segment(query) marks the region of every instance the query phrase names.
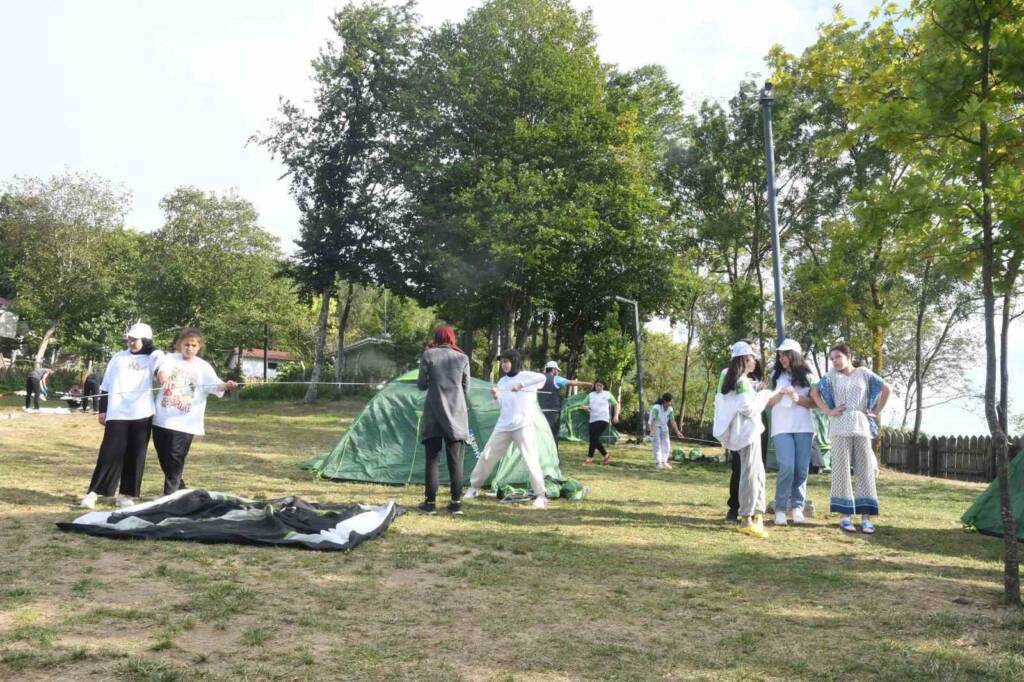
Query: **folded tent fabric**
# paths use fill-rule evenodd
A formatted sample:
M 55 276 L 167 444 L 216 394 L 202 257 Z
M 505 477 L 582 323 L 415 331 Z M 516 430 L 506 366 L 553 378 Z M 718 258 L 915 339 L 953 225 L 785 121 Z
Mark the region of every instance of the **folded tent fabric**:
M 109 537 L 186 540 L 212 543 L 225 542 L 262 545 L 290 545 L 324 551 L 347 550 L 383 533 L 400 511 L 393 501 L 380 505 L 325 505 L 308 503 L 294 496 L 268 500 L 252 500 L 217 492 L 196 489 L 180 491 L 153 501 L 112 512 L 93 512 L 82 515 L 71 522 L 57 524 L 62 530 Z

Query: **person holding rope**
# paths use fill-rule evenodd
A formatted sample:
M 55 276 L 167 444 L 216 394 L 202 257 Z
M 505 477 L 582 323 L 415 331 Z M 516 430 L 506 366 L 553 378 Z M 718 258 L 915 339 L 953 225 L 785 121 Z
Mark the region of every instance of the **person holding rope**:
M 164 477 L 163 494 L 167 495 L 187 487 L 182 477 L 185 464 L 194 436 L 204 436 L 204 419 L 207 397 L 211 394 L 221 397 L 238 386 L 234 381 L 222 381 L 210 364 L 198 355 L 206 342 L 203 334 L 196 328 L 184 328 L 179 332 L 175 345 L 176 352 L 165 355 L 158 365 L 157 376 L 163 389 L 156 403 L 153 425 L 153 442 Z
M 522 370 L 522 360 L 519 352 L 513 348 L 500 353 L 500 365 L 503 376 L 491 390 L 493 399 L 499 403 L 499 418 L 471 474 L 470 480 L 471 484 L 464 496 L 466 500 L 478 497 L 478 491 L 485 483 L 493 470 L 514 444 L 518 447 L 529 473 L 532 488 L 535 496 L 533 508 L 543 509 L 549 505 L 538 453 L 535 428 L 531 420 L 530 412 L 536 408 L 536 391 L 545 384 L 546 378 L 541 374 Z
M 545 384 L 538 393 L 538 402 L 550 428 L 557 447 L 559 437 L 562 402 L 561 389 L 567 386 L 572 387 L 580 386 L 589 388 L 594 385 L 589 382 L 567 379 L 559 375 L 560 370 L 556 361 L 552 360 L 546 363 L 544 368 Z
M 671 405 L 673 398 L 672 393 L 664 393 L 651 408 L 648 420 L 648 428 L 652 438 L 652 448 L 656 469 L 668 469 L 672 468 L 668 461 L 670 450 L 670 427 L 680 439 L 685 438 L 673 420 L 673 409 Z
M 450 501 L 446 508 L 449 513 L 461 515 L 463 464 L 464 445 L 469 436 L 467 397 L 470 386 L 469 359 L 456 342 L 454 331 L 450 326 L 442 326 L 435 331 L 434 340 L 421 356 L 416 387 L 427 392 L 420 424 L 420 441 L 425 447 L 425 501 L 419 505 L 419 510 L 428 514 L 436 514 L 436 497 L 439 485 L 438 477 L 440 452 L 444 445 L 450 481 Z
M 877 421 L 888 400 L 891 389 L 878 375 L 863 367 L 854 368 L 852 349 L 846 343 L 837 343 L 830 348 L 829 353 L 832 368 L 811 390 L 811 396 L 820 410 L 830 417 L 829 433 L 832 449 L 832 473 L 830 511 L 840 514 L 839 528 L 846 533 L 856 533 L 858 529 L 851 519 L 854 514 L 861 514 L 861 532 L 872 535 L 876 530 L 870 518 L 879 514 L 876 484 L 878 466 L 871 442 L 877 435 Z M 852 482 L 851 468 L 857 480 Z
M 153 376 L 157 365 L 163 357 L 163 352 L 153 348 L 151 326 L 140 322 L 131 326 L 126 335 L 127 350 L 115 354 L 109 362 L 100 387 L 102 392 L 97 422 L 105 428 L 103 438 L 87 493 L 79 502 L 83 508 L 94 509 L 98 496 L 112 496 L 120 484 L 120 492 L 114 500 L 118 507 L 132 506 L 140 492 L 154 411 L 153 400 Z

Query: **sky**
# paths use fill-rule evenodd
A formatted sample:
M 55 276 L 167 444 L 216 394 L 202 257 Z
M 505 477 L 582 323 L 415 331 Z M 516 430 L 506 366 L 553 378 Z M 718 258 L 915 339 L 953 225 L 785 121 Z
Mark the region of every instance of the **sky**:
M 342 3 L 319 0 L 177 0 L 173 2 L 94 0 L 0 0 L 0 90 L 5 96 L 0 112 L 0 183 L 17 175 L 47 177 L 67 170 L 92 172 L 132 191 L 133 201 L 127 224 L 148 231 L 161 225 L 160 199 L 184 184 L 219 193 L 233 189 L 257 206 L 263 226 L 279 237 L 286 252 L 297 235 L 298 214 L 282 175 L 284 168 L 261 147 L 247 142 L 277 114 L 279 97 L 305 104 L 312 94 L 310 62 L 330 35 L 328 16 Z M 817 25 L 830 20 L 836 0 L 573 0 L 575 7 L 592 9 L 601 59 L 627 69 L 650 63 L 661 63 L 692 105 L 705 98 L 728 100 L 744 77 L 765 73 L 763 58 L 774 43 L 796 54 L 814 41 Z M 925 423 L 944 433 L 983 433 L 981 419 L 957 407 L 931 409 Z M 461 19 L 479 0 L 422 0 L 417 7 L 427 26 Z M 839 3 L 847 15 L 864 20 L 874 1 L 848 0 Z M 1024 372 L 1024 352 L 1014 351 L 1014 370 Z M 1024 331 L 1016 329 L 1015 340 L 1024 343 Z

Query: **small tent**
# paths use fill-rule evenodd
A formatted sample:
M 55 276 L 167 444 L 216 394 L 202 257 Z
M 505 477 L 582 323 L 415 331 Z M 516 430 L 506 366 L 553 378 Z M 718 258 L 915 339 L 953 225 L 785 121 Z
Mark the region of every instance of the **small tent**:
M 588 393 L 581 392 L 566 399 L 562 404 L 559 433 L 559 439 L 574 442 L 589 442 L 589 413 L 581 408 L 588 403 Z M 616 443 L 620 435 L 615 426 L 610 423 L 601 438 L 603 444 L 608 445 Z
M 1000 494 L 998 479 L 992 481 L 986 490 L 981 493 L 960 519 L 965 525 L 976 529 L 982 533 L 1001 537 L 1003 533 L 1003 526 L 1000 509 Z M 1011 463 L 1009 470 L 1009 484 L 1013 514 L 1016 524 L 1018 538 L 1024 541 L 1024 451 L 1018 453 Z
M 341 480 L 394 484 L 423 484 L 425 451 L 418 437 L 427 392 L 416 388 L 417 371 L 413 370 L 396 378 L 375 395 L 355 419 L 342 438 L 331 452 L 305 462 L 303 466 L 326 478 Z M 467 402 L 471 440 L 465 449 L 462 477 L 466 482 L 498 418 L 498 406 L 491 396 L 489 382 L 472 378 Z M 533 415 L 541 467 L 546 479 L 562 480 L 555 444 L 548 425 L 538 405 Z M 496 467 L 488 484 L 494 491 L 506 485 L 529 488 L 528 470 L 514 445 L 512 450 Z M 450 480 L 446 460 L 442 455 L 439 467 L 439 479 L 443 485 Z

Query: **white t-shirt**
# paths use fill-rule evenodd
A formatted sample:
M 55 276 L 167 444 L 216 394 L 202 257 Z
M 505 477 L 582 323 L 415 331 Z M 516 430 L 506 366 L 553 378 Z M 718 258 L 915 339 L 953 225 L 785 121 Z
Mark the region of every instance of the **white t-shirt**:
M 520 371 L 514 377 L 504 376 L 497 383 L 499 407 L 499 417 L 493 431 L 513 431 L 532 424 L 530 412 L 535 409 L 539 410 L 536 393 L 545 383 L 546 379 L 545 375 L 527 371 Z M 515 393 L 510 389 L 520 383 L 523 389 Z
M 599 393 L 595 391 L 591 392 L 588 397 L 590 410 L 589 422 L 603 421 L 610 422 L 610 406 L 618 403 L 609 391 L 604 390 Z
M 148 355 L 134 355 L 126 350 L 114 355 L 108 363 L 100 388 L 101 393 L 110 393 L 107 400 L 106 421 L 127 421 L 148 418 L 154 415 L 153 384 L 153 375 L 164 354 L 157 349 Z
M 211 393 L 219 397 L 224 394 L 220 387 L 222 382 L 213 369 L 206 361 L 198 357 L 186 362 L 180 353 L 175 352 L 167 355 L 158 367 L 158 371 L 169 374 L 169 385 L 173 388 L 169 396 L 162 390 L 157 397 L 154 425 L 171 430 L 197 435 L 204 435 L 204 419 L 207 397 Z
M 815 433 L 814 420 L 810 409 L 796 404 L 787 396 L 782 398 L 772 407 L 771 416 L 771 435 L 790 433 Z M 793 385 L 790 373 L 785 371 L 780 374 L 776 383 L 776 391 Z M 810 387 L 795 387 L 798 394 L 802 397 L 807 398 L 810 392 Z M 808 376 L 809 383 L 814 383 L 813 377 Z
M 655 403 L 652 407 L 650 412 L 649 423 L 652 428 L 656 427 L 664 429 L 668 429 L 668 423 L 674 412 L 672 407 L 664 408 L 661 403 Z

